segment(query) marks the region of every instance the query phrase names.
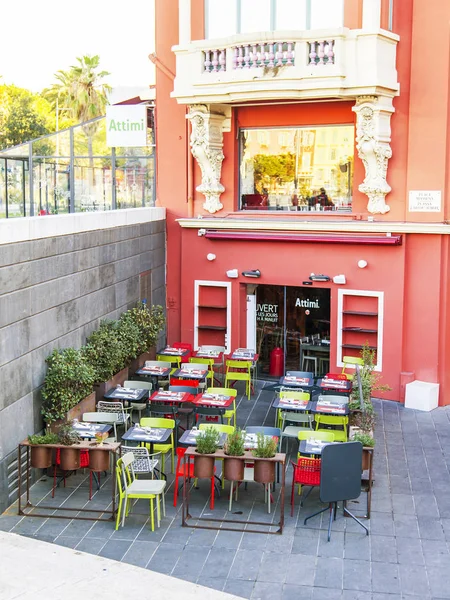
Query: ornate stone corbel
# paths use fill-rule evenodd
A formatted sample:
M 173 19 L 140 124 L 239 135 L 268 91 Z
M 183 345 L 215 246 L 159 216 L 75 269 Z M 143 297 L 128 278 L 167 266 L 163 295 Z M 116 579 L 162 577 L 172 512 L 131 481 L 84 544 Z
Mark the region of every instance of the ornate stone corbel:
M 385 197 L 392 190 L 386 180 L 388 160 L 393 154 L 389 143 L 391 139 L 390 117 L 393 112 L 392 99 L 386 96 L 361 96 L 356 99 L 356 105 L 351 109 L 357 114 L 356 137 L 358 155 L 365 167 L 365 179 L 358 189 L 369 197 L 368 211 L 373 214 L 386 214 L 391 208 L 385 203 Z
M 223 128 L 228 116 L 221 114 L 211 113 L 207 105 L 191 105 L 187 117 L 191 123 L 192 129 L 190 141 L 191 150 L 200 167 L 202 176 L 202 183 L 195 189 L 205 195 L 206 200 L 203 205 L 204 209 L 212 214 L 224 208 L 219 199 L 225 188 L 220 181 L 222 164 L 224 157 L 223 150 Z

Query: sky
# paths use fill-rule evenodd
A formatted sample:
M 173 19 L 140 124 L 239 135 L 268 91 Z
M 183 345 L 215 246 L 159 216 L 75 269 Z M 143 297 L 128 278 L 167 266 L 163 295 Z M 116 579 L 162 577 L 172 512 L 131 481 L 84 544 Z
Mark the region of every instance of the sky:
M 1 6 L 0 53 L 0 74 L 3 83 L 12 84 L 38 92 L 54 83 L 53 74 L 59 70 L 65 70 L 75 63 L 76 56 L 100 54 L 100 68 L 112 74 L 106 81 L 114 87 L 123 86 L 146 88 L 154 82 L 154 68 L 147 56 L 154 51 L 154 0 L 76 0 L 68 3 L 57 0 L 2 0 Z

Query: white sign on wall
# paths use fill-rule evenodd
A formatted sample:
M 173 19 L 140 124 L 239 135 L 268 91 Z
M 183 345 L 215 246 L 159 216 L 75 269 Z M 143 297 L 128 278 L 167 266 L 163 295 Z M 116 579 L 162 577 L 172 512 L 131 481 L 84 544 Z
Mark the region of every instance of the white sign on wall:
M 106 123 L 107 145 L 111 147 L 139 147 L 147 145 L 147 107 L 144 105 L 126 105 L 124 106 L 113 106 L 107 107 L 106 114 Z
M 441 212 L 441 191 L 412 190 L 409 193 L 409 212 Z

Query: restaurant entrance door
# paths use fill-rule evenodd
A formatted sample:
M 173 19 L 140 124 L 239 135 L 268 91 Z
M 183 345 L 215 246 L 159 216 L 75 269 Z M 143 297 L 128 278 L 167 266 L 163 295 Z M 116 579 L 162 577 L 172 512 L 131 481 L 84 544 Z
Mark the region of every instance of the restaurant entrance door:
M 284 350 L 284 362 L 286 370 L 302 370 L 301 359 L 301 343 L 319 343 L 318 340 L 330 340 L 330 289 L 322 288 L 262 285 L 258 285 L 256 292 L 256 349 L 260 356 L 258 370 L 260 378 L 270 378 L 270 356 L 273 349 L 278 347 Z

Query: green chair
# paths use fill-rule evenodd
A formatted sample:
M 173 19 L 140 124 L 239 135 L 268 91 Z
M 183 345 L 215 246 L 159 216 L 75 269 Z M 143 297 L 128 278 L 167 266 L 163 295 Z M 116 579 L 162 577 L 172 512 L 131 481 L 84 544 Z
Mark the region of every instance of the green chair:
M 342 373 L 346 375 L 348 380 L 353 380 L 354 376 L 353 374 L 346 373 L 346 368 L 349 367 L 351 368 L 356 366 L 356 364 L 359 368 L 364 366 L 364 362 L 362 358 L 359 357 L 345 356 L 342 359 L 343 364 Z
M 340 427 L 343 429 L 333 429 L 332 432 L 335 436 L 334 439 L 335 441 L 346 442 L 348 439 L 347 431 L 348 427 L 348 416 L 342 416 L 328 415 L 316 414 L 315 417 L 316 427 L 316 431 L 323 431 L 327 428 L 322 426 L 329 426 Z
M 298 433 L 304 431 L 313 431 L 313 427 L 314 415 L 289 411 L 282 411 L 281 414 L 282 420 L 280 430 L 281 428 L 280 451 L 282 451 L 283 438 L 291 438 L 298 439 Z M 285 422 L 292 423 L 296 423 L 296 425 L 289 425 L 285 426 Z
M 246 395 L 250 401 L 251 392 L 252 374 L 251 376 L 252 361 L 227 360 L 226 364 L 225 387 L 229 387 L 229 382 L 240 381 L 245 381 L 246 387 Z
M 298 400 L 303 401 L 310 401 L 310 393 L 297 390 L 289 390 L 287 391 L 283 389 L 279 391 L 279 397 L 282 398 Z M 283 409 L 278 409 L 276 414 L 275 425 L 277 427 L 282 428 L 282 415 Z
M 206 390 L 206 393 L 213 394 L 219 394 L 226 395 L 234 397 L 232 408 L 227 409 L 223 414 L 223 418 L 227 420 L 227 424 L 231 426 L 231 420 L 233 420 L 233 425 L 236 426 L 236 403 L 235 399 L 237 395 L 237 390 L 231 388 L 211 387 Z
M 157 524 L 159 528 L 161 518 L 160 507 L 160 499 L 162 496 L 163 514 L 165 517 L 165 503 L 164 492 L 166 485 L 166 481 L 152 479 L 150 480 L 138 480 L 135 476 L 133 465 L 135 458 L 133 453 L 129 452 L 122 457 L 118 459 L 116 469 L 116 478 L 119 495 L 119 501 L 115 529 L 118 530 L 122 509 L 123 509 L 121 524 L 124 525 L 125 517 L 129 514 L 131 506 L 131 500 L 136 499 L 150 499 L 150 512 L 151 530 L 154 531 L 154 501 L 156 498 Z
M 175 461 L 175 454 L 174 431 L 176 424 L 175 419 L 152 417 L 145 417 L 140 420 L 140 426 L 144 427 L 148 427 L 168 429 L 172 429 L 170 437 L 170 443 L 169 441 L 163 444 L 153 444 L 153 452 L 160 452 L 164 455 L 171 451 L 171 472 L 174 473 Z

